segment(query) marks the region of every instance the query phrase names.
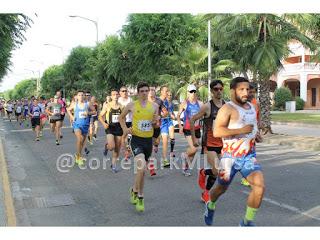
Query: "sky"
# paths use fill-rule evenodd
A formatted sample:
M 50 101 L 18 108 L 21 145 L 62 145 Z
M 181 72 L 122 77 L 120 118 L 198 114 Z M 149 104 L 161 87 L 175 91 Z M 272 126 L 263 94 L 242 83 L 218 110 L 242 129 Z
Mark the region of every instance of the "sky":
M 28 15 L 34 22 L 25 34 L 26 40 L 21 47 L 13 51 L 11 61 L 13 64 L 11 67 L 11 72 L 5 76 L 0 86 L 0 91 L 11 89 L 21 80 L 33 77 L 37 77 L 42 74 L 45 69 L 54 64 L 61 64 L 68 56 L 72 48 L 80 45 L 92 47 L 96 45 L 96 29 L 94 23 L 80 18 L 70 18 L 69 15 L 76 15 L 73 13 L 39 12 L 37 13 L 29 13 Z M 80 15 L 98 22 L 99 41 L 103 41 L 107 35 L 118 34 L 122 27 L 126 22 L 128 13 L 124 12 L 116 12 L 107 14 L 101 13 Z M 47 46 L 43 44 L 51 44 L 59 47 Z

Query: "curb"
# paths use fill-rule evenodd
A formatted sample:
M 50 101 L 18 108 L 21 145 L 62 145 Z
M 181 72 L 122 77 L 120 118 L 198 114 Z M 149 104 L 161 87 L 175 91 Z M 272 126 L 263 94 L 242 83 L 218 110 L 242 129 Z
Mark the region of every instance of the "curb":
M 16 222 L 15 207 L 14 207 L 9 178 L 8 173 L 7 164 L 5 158 L 3 143 L 3 139 L 0 139 L 0 171 L 1 177 L 2 175 L 0 186 L 0 190 L 4 190 L 2 192 L 2 196 L 0 195 L 2 197 L 3 201 L 4 210 L 3 212 L 5 216 L 5 226 L 16 226 Z

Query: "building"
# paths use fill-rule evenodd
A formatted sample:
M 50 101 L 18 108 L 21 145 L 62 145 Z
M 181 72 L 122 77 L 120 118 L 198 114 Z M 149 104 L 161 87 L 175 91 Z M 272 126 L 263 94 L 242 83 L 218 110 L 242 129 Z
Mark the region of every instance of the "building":
M 305 102 L 305 109 L 320 109 L 320 64 L 318 64 L 311 59 L 312 53 L 299 42 L 297 41 L 292 41 L 288 44 L 291 52 L 289 56 L 282 62 L 284 68 L 278 72 L 278 74 L 271 79 L 272 81 L 271 90 L 274 91 L 276 87 L 288 87 L 291 91 L 293 96 L 302 98 Z

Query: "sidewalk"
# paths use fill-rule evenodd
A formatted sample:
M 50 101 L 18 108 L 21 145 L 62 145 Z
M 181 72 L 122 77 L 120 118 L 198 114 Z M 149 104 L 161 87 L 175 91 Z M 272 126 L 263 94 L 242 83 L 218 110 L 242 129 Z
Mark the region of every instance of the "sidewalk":
M 264 137 L 264 143 L 270 144 L 285 145 L 298 149 L 314 151 L 320 151 L 320 126 L 316 125 L 305 124 L 299 123 L 294 123 L 272 122 L 272 129 L 274 134 L 269 134 Z

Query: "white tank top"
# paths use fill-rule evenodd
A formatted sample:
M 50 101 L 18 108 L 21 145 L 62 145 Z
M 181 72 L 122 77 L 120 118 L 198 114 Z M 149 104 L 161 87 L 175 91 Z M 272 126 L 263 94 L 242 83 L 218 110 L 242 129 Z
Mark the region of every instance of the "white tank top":
M 228 127 L 230 129 L 238 129 L 244 127 L 245 125 L 252 124 L 254 127 L 252 132 L 248 134 L 237 135 L 231 137 L 223 138 L 223 148 L 222 152 L 223 156 L 233 157 L 237 158 L 241 158 L 246 156 L 252 153 L 254 153 L 254 149 L 255 137 L 257 133 L 258 129 L 257 125 L 256 112 L 255 108 L 252 104 L 248 102 L 250 109 L 246 109 L 237 105 L 231 101 L 226 104 L 230 105 L 238 111 L 239 117 L 237 121 L 230 121 Z
M 125 107 L 126 106 L 131 102 L 132 102 L 132 100 L 129 96 L 127 99 L 125 99 L 121 97 L 119 97 L 118 102 L 120 104 Z M 129 112 L 126 116 L 126 122 L 132 122 L 132 112 Z

